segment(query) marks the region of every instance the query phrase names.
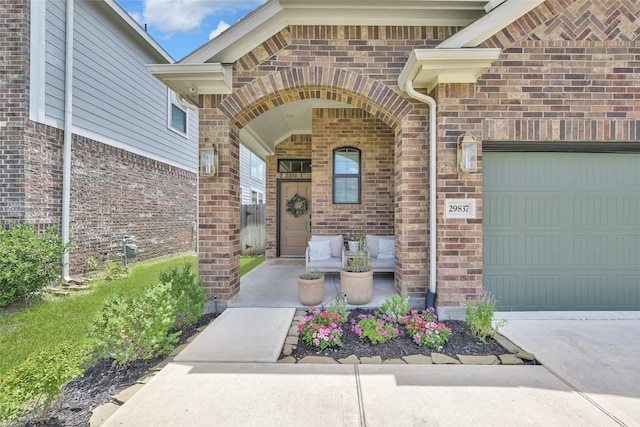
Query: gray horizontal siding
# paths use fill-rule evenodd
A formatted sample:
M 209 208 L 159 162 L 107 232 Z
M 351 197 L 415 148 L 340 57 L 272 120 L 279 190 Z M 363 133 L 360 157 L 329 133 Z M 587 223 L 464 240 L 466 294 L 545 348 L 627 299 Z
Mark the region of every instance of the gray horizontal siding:
M 89 134 L 99 140 L 163 161 L 193 170 L 197 167 L 197 114 L 189 112 L 189 138 L 185 137 L 167 128 L 167 88 L 146 70 L 145 64 L 158 62 L 157 54 L 145 44 L 140 43 L 138 36 L 101 2 L 75 1 L 74 40 L 73 125 L 76 132 Z M 64 116 L 64 20 L 60 20 L 60 13 L 64 14 L 64 2 L 57 0 L 47 9 L 47 36 L 47 66 L 46 115 L 62 124 Z

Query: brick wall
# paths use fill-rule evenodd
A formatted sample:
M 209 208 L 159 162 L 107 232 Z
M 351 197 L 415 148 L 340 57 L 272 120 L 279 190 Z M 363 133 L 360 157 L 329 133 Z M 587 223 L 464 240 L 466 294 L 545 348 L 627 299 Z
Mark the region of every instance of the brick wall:
M 71 206 L 71 228 L 70 233 L 74 240 L 70 255 L 72 272 L 83 272 L 87 258 L 94 257 L 100 261 L 114 259 L 116 253 L 121 251 L 121 241 L 125 236 L 136 235 L 139 249 L 136 261 L 182 252 L 195 251 L 197 243 L 196 222 L 196 200 L 197 178 L 196 174 L 85 138 L 75 137 L 72 151 Z
M 25 217 L 25 186 L 24 129 L 28 118 L 29 58 L 29 19 L 30 13 L 29 0 L 0 0 L 0 70 L 0 226 L 5 225 L 11 221 L 22 221 Z
M 387 125 L 359 109 L 314 109 L 312 116 L 312 195 L 313 199 L 312 234 L 340 234 L 345 235 L 351 232 L 359 232 L 365 234 L 381 234 L 388 235 L 394 233 L 394 207 L 395 135 Z M 361 150 L 361 204 L 334 204 L 332 199 L 333 179 L 333 150 L 343 147 L 352 147 Z

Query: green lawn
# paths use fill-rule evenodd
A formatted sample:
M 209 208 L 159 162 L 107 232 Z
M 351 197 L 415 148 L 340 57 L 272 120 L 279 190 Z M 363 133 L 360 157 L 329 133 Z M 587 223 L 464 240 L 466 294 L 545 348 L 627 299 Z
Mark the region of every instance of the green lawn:
M 15 313 L 0 316 L 0 375 L 34 352 L 53 347 L 61 340 L 68 340 L 80 343 L 86 339 L 89 325 L 98 314 L 106 300 L 117 294 L 124 294 L 132 296 L 142 295 L 147 287 L 158 283 L 159 274 L 164 271 L 168 271 L 175 267 L 179 268 L 188 262 L 194 266 L 192 272 L 197 264 L 197 257 L 193 255 L 142 263 L 131 268 L 129 276 L 125 279 L 108 282 L 94 282 L 91 286 L 91 290 L 82 292 L 65 297 L 54 297 L 38 302 Z M 240 275 L 245 274 L 265 260 L 263 255 L 256 257 L 241 257 Z

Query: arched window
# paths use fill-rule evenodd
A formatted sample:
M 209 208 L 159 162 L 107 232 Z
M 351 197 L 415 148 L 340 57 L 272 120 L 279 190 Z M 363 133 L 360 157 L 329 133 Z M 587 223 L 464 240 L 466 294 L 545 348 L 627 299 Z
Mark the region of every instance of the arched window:
M 345 147 L 334 150 L 333 161 L 333 203 L 338 204 L 359 204 L 361 201 L 360 191 L 361 175 L 361 154 L 360 150 L 349 147 Z

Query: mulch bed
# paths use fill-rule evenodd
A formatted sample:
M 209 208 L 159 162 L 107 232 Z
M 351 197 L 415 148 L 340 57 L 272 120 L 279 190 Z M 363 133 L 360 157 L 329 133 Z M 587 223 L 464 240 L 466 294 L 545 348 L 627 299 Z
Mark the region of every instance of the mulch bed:
M 365 357 L 380 356 L 383 361 L 389 359 L 399 359 L 404 356 L 421 354 L 429 357 L 433 351 L 456 358 L 457 355 L 484 356 L 493 355 L 497 357 L 509 352 L 492 338 L 487 339 L 486 343 L 478 343 L 466 322 L 450 320 L 444 322 L 452 331 L 448 341 L 442 348 L 435 350 L 419 346 L 412 341 L 409 335 L 405 333 L 385 343 L 371 345 L 368 340 L 362 340 L 356 333 L 351 331 L 351 323 L 360 314 L 374 313 L 370 310 L 357 309 L 352 311 L 347 322 L 343 327 L 343 347 L 329 348 L 322 351 L 315 347 L 308 345 L 301 340 L 291 355 L 298 361 L 307 356 L 323 356 L 330 357 L 336 360 L 345 358 L 351 355 L 355 355 L 359 358 Z

